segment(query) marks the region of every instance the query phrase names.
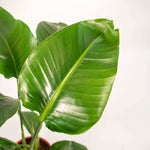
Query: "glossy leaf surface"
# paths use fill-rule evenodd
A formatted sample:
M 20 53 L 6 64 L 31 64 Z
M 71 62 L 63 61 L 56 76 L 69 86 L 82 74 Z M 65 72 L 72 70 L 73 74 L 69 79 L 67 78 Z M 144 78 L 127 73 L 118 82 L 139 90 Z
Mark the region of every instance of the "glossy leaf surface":
M 42 41 L 52 34 L 67 26 L 66 24 L 59 22 L 61 23 L 52 23 L 44 21 L 43 21 L 39 23 L 36 30 L 37 38 L 40 42 Z
M 19 20 L 15 20 L 8 12 L 1 7 L 0 8 L 0 73 L 4 75 L 6 78 L 15 77 L 17 78 L 21 68 L 25 61 L 28 56 L 31 52 L 37 45 L 37 41 L 34 37 L 30 30 L 26 24 Z
M 5 122 L 6 121 L 10 118 L 17 112 L 19 105 L 19 100 L 15 99 L 14 99 L 10 97 L 5 96 L 0 93 L 0 126 L 2 126 Z
M 10 150 L 15 150 L 15 147 L 18 145 L 12 141 L 9 140 L 4 138 L 0 137 L 0 150 L 7 150 L 12 149 Z
M 50 150 L 88 150 L 86 147 L 78 143 L 71 141 L 61 141 L 54 143 L 50 148 Z
M 39 45 L 37 49 L 35 49 L 28 59 L 23 67 L 19 77 L 19 94 L 24 106 L 32 110 L 36 110 L 41 114 L 40 119 L 41 121 L 45 121 L 47 127 L 53 131 L 63 132 L 70 134 L 78 134 L 87 130 L 95 124 L 100 119 L 110 94 L 117 70 L 119 47 L 119 31 L 114 29 L 112 21 L 105 19 L 98 19 L 96 20 L 92 20 L 80 22 L 67 27 L 59 31 L 52 35 Z
M 37 114 L 33 112 L 22 112 L 22 114 L 23 120 L 22 118 L 23 123 L 30 134 L 33 136 L 33 134 L 34 134 L 37 127 L 39 123 L 39 118 Z

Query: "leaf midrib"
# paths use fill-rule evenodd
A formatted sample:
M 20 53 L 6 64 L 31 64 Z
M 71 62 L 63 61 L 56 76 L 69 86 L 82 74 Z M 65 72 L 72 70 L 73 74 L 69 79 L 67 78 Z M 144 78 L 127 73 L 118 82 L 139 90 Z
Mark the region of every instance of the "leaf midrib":
M 73 66 L 65 77 L 60 84 L 53 95 L 52 96 L 48 103 L 41 114 L 39 118 L 39 119 L 41 122 L 45 120 L 46 117 L 48 112 L 55 100 L 59 94 L 61 90 L 64 86 L 66 82 L 67 82 L 78 66 L 83 59 L 84 57 L 95 42 L 98 38 L 99 40 L 100 35 L 101 37 L 102 35 L 101 33 L 97 38 L 93 40 L 86 50 L 84 52 L 79 58 Z
M 10 56 L 12 60 L 15 71 L 17 79 L 18 78 L 18 74 L 19 76 L 17 69 L 16 62 L 15 64 L 15 59 L 13 55 L 12 51 L 4 35 L 0 32 L 1 36 L 3 39 L 9 52 Z

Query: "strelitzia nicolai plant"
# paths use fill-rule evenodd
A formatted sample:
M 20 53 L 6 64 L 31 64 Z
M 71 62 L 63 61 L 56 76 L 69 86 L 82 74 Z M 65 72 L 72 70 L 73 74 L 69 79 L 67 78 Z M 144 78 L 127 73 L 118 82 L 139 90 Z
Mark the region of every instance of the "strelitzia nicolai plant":
M 0 94 L 0 127 L 11 117 L 17 112 L 19 113 L 23 145 L 19 145 L 7 139 L 0 137 L 0 145 L 1 149 L 11 149 L 38 150 L 39 132 L 44 122 L 47 128 L 52 131 L 61 132 L 73 135 L 83 133 L 93 126 L 100 118 L 107 103 L 117 71 L 118 58 L 119 52 L 119 30 L 114 28 L 113 21 L 106 19 L 99 19 L 82 21 L 69 26 L 63 23 L 51 23 L 44 21 L 38 24 L 36 31 L 37 37 L 35 38 L 27 25 L 21 21 L 13 18 L 14 17 L 1 7 L 0 8 L 0 73 L 6 78 L 14 77 L 17 79 L 18 89 L 18 99 L 16 99 Z M 51 146 L 50 150 L 85 150 L 88 149 L 84 146 L 75 142 L 69 141 L 62 141 L 56 143 Z M 26 128 L 33 138 L 29 146 L 25 141 L 24 128 Z M 22 111 L 21 104 L 30 111 L 26 112 Z

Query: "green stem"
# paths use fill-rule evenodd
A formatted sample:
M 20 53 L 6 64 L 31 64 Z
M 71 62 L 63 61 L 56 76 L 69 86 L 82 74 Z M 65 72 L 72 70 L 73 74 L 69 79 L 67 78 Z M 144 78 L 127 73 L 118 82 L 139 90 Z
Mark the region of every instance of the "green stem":
M 24 131 L 23 127 L 22 118 L 20 119 L 21 123 L 21 129 L 22 139 L 22 143 L 25 144 L 26 144 L 25 136 L 24 135 Z
M 33 148 L 35 144 L 35 142 L 38 137 L 39 132 L 41 128 L 42 122 L 39 122 L 39 123 L 35 132 L 33 136 L 31 141 L 29 150 L 33 150 Z
M 22 113 L 21 110 L 21 106 L 20 104 L 18 111 L 18 112 L 20 119 L 21 132 L 22 138 L 22 142 L 25 146 L 26 144 L 26 140 L 25 139 L 23 125 L 23 121 L 21 113 Z M 24 150 L 27 150 L 26 146 L 25 148 L 24 146 Z
M 38 150 L 39 144 L 39 136 L 37 136 L 34 146 L 35 150 Z

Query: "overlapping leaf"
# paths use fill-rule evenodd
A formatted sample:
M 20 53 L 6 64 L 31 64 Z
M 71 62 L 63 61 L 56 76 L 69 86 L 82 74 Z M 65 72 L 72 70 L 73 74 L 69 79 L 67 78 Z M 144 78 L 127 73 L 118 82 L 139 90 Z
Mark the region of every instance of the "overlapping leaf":
M 36 113 L 32 112 L 25 112 L 27 111 L 23 112 L 22 111 L 21 116 L 23 119 L 22 118 L 23 123 L 30 134 L 33 136 L 37 127 L 39 123 L 39 117 Z
M 48 38 L 37 47 L 30 56 L 23 67 L 19 77 L 19 94 L 24 106 L 32 110 L 36 110 L 41 114 L 40 119 L 41 121 L 45 121 L 47 127 L 53 131 L 63 132 L 70 134 L 78 134 L 84 132 L 92 126 L 98 121 L 102 114 L 110 94 L 117 70 L 119 48 L 119 34 L 118 30 L 115 30 L 112 21 L 105 19 L 98 19 L 96 20 L 92 20 L 80 22 L 67 27 L 55 33 Z
M 26 59 L 31 52 L 37 45 L 37 41 L 34 37 L 30 30 L 26 24 L 19 20 L 15 20 L 8 12 L 1 7 L 0 8 L 0 73 L 3 74 L 6 78 L 15 77 L 17 78 L 19 74 L 20 70 Z
M 52 23 L 44 21 L 43 21 L 39 23 L 36 30 L 37 38 L 40 42 L 42 41 L 52 34 L 67 26 L 66 24 L 59 22 L 61 23 Z
M 15 142 L 9 140 L 5 138 L 0 137 L 0 150 L 17 150 L 17 149 L 16 146 L 17 148 L 17 143 L 13 143 Z
M 87 150 L 87 148 L 85 146 L 80 144 L 73 141 L 61 141 L 54 143 L 50 148 L 50 150 Z
M 18 109 L 19 105 L 19 100 L 11 98 L 12 97 L 5 96 L 0 93 L 0 126 L 2 126 L 5 121 L 6 121 L 16 113 Z

